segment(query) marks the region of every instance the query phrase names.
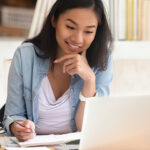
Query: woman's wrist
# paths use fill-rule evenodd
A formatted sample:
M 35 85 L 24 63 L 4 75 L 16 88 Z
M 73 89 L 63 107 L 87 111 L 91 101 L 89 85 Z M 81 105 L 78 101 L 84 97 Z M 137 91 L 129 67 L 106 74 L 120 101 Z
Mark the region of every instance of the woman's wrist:
M 94 82 L 95 84 L 95 77 L 96 79 L 94 72 L 92 71 L 91 73 L 87 74 L 87 76 L 84 80 L 83 78 L 84 82 L 85 83 L 91 84 L 90 83 L 92 84 Z
M 98 95 L 98 93 L 96 91 L 94 95 L 90 97 L 86 97 L 82 95 L 82 93 L 81 91 L 79 97 L 80 101 L 86 101 L 93 97 L 99 96 Z
M 14 122 L 12 122 L 9 126 L 10 132 L 14 135 L 15 135 L 14 132 Z
M 86 97 L 93 97 L 94 96 L 96 92 L 95 79 L 92 80 L 84 81 L 84 83 L 82 91 L 82 95 Z

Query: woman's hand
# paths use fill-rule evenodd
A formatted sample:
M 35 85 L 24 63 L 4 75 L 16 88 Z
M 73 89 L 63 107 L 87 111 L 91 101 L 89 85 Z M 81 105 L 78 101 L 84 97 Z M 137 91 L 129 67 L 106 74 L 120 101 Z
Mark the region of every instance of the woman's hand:
M 63 72 L 66 73 L 67 73 L 72 76 L 72 75 L 77 74 L 85 81 L 88 81 L 94 78 L 95 76 L 87 61 L 86 56 L 86 51 L 83 51 L 81 55 L 79 54 L 71 54 L 63 56 L 62 57 L 55 60 L 54 63 L 63 63 Z
M 32 121 L 28 120 L 24 121 L 18 121 L 19 123 L 25 126 L 26 127 L 23 127 L 14 122 L 10 125 L 10 129 L 11 131 L 14 135 L 19 141 L 26 141 L 30 139 L 34 138 L 35 134 L 36 133 L 31 132 L 34 131 L 35 127 L 34 123 Z
M 86 51 L 83 51 L 81 55 L 79 54 L 74 54 L 66 55 L 62 57 L 55 60 L 54 63 L 63 63 L 63 72 L 66 73 L 67 73 L 72 76 L 72 75 L 77 74 L 84 80 L 84 83 L 82 91 L 81 91 L 84 96 L 86 97 L 90 97 L 94 96 L 96 92 L 95 81 L 95 75 L 91 68 L 90 67 L 87 61 L 86 56 Z M 81 131 L 82 127 L 82 124 L 84 112 L 85 102 L 80 102 L 75 118 L 76 124 L 78 131 Z

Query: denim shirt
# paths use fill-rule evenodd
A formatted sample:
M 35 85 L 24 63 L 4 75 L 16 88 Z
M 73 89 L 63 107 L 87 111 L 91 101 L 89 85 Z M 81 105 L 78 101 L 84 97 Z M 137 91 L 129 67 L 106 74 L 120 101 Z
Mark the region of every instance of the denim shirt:
M 28 119 L 32 121 L 36 124 L 38 120 L 38 93 L 42 79 L 47 75 L 49 70 L 50 60 L 48 59 L 43 59 L 37 56 L 34 50 L 39 51 L 39 48 L 34 45 L 31 43 L 24 43 L 20 46 L 19 46 L 15 53 L 10 67 L 8 79 L 8 87 L 7 100 L 5 110 L 5 115 L 9 115 L 10 116 L 15 120 L 24 120 Z M 113 75 L 112 70 L 112 56 L 110 55 L 107 68 L 105 71 L 99 71 L 99 69 L 93 68 L 92 69 L 96 76 L 96 90 L 98 94 L 98 96 L 105 96 L 109 95 L 109 86 L 112 80 Z M 83 87 L 83 80 L 77 75 L 73 75 L 71 79 L 70 89 L 71 105 L 71 118 L 72 132 L 76 131 L 75 116 L 79 103 L 79 94 Z M 12 135 L 12 134 L 9 129 L 10 124 L 14 121 L 8 119 L 4 117 L 3 125 L 8 135 Z

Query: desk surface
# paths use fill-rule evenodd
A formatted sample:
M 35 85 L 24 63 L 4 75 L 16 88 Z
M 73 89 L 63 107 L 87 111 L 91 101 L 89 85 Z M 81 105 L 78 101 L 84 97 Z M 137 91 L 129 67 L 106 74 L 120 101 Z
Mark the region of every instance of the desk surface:
M 51 147 L 47 147 L 51 150 L 55 150 L 55 148 Z M 6 150 L 4 148 L 0 148 L 0 150 Z
M 56 150 L 52 147 L 47 147 L 51 150 Z M 4 148 L 0 148 L 0 150 L 6 150 Z
M 50 146 L 51 147 L 47 147 L 51 150 L 55 150 L 55 148 L 54 148 Z M 0 147 L 0 150 L 5 150 L 5 149 Z M 1 137 L 5 136 L 1 134 L 0 137 Z
M 63 149 L 64 150 L 74 149 L 78 149 L 79 147 L 79 141 L 74 141 L 66 144 L 60 145 L 55 145 L 54 147 L 50 146 L 48 146 L 49 150 Z M 0 134 L 0 137 L 3 137 L 5 135 Z M 0 150 L 4 150 L 5 149 L 0 147 Z

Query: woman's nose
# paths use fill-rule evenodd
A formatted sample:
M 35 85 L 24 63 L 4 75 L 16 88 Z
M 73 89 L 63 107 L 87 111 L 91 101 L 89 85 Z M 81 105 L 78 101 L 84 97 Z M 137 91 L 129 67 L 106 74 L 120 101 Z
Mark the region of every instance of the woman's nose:
M 81 32 L 76 31 L 72 36 L 71 40 L 73 40 L 71 41 L 78 44 L 82 44 L 83 42 L 83 33 Z

